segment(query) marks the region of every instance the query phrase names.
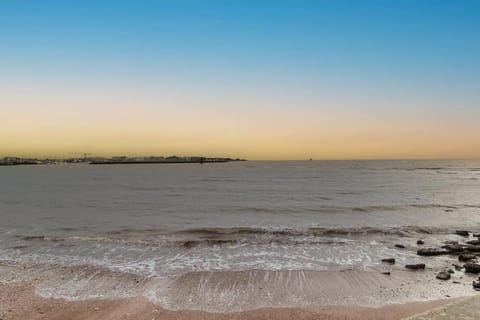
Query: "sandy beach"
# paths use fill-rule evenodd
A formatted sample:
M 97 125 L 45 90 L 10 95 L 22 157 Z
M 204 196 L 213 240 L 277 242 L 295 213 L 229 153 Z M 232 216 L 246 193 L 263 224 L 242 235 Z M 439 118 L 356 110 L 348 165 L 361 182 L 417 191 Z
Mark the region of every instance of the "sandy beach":
M 307 319 L 329 319 L 333 320 L 342 319 L 400 319 L 446 305 L 453 300 L 439 300 L 430 302 L 389 305 L 378 308 L 365 308 L 352 306 L 332 307 L 327 307 L 319 309 L 299 308 L 266 308 L 243 312 L 229 313 L 213 313 L 198 311 L 169 311 L 158 306 L 141 297 L 124 299 L 105 300 L 68 301 L 63 299 L 43 298 L 35 294 L 33 286 L 26 283 L 20 283 L 12 285 L 0 284 L 0 318 L 4 320 L 23 319 L 33 320 L 40 319 L 63 320 L 67 319 L 74 320 L 96 319 L 109 320 L 145 320 L 160 319 L 171 320 L 192 319 L 196 320 L 205 319 Z
M 85 267 L 71 268 L 20 264 L 3 262 L 0 266 L 1 276 L 0 289 L 0 320 L 26 319 L 70 319 L 74 320 L 99 319 L 147 320 L 156 319 L 330 319 L 401 319 L 423 313 L 466 298 L 462 294 L 469 290 L 469 277 L 461 284 L 447 284 L 437 281 L 425 282 L 425 278 L 431 278 L 432 272 L 393 271 L 389 276 L 378 272 L 345 271 L 341 272 L 273 272 L 257 271 L 239 272 L 189 273 L 167 284 L 168 292 L 140 277 Z M 115 290 L 118 298 L 100 298 L 107 290 L 110 297 Z M 165 298 L 156 300 L 152 293 L 154 289 Z M 67 289 L 77 297 L 66 295 Z M 420 287 L 418 283 L 428 284 Z

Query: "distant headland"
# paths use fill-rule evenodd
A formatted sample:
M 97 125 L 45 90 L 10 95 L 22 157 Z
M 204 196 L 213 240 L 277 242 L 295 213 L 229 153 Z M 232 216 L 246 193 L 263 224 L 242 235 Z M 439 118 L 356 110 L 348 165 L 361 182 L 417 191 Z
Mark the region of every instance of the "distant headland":
M 163 157 L 163 156 L 131 157 L 124 156 L 106 157 L 85 157 L 59 158 L 33 158 L 11 157 L 5 157 L 0 160 L 0 166 L 32 165 L 66 164 L 85 164 L 96 165 L 131 164 L 176 164 L 197 163 L 201 164 L 206 163 L 221 163 L 239 161 L 246 161 L 246 159 L 222 157 L 213 157 L 191 156 L 184 157 L 174 156 Z

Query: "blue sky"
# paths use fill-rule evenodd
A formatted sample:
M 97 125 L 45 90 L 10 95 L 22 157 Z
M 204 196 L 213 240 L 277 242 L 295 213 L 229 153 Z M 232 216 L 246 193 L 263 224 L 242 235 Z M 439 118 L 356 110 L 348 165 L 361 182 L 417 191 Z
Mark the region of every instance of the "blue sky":
M 111 98 L 107 105 L 85 106 L 84 119 L 100 108 L 107 114 L 117 109 L 111 100 L 128 92 L 142 101 L 134 107 L 153 117 L 170 118 L 182 126 L 181 116 L 171 115 L 172 106 L 185 112 L 204 110 L 207 115 L 201 122 L 208 123 L 211 115 L 233 108 L 247 128 L 250 118 L 259 114 L 267 122 L 269 113 L 283 112 L 285 118 L 271 130 L 296 130 L 286 122 L 290 113 L 304 115 L 306 120 L 315 116 L 329 117 L 334 112 L 333 121 L 340 121 L 345 113 L 366 115 L 358 127 L 366 126 L 377 117 L 384 117 L 385 121 L 408 121 L 412 117 L 422 118 L 432 114 L 434 119 L 423 126 L 442 126 L 443 120 L 434 116 L 456 119 L 461 125 L 480 115 L 480 1 L 470 1 L 188 1 L 16 1 L 2 0 L 0 4 L 0 80 L 8 97 L 3 103 L 26 111 L 22 114 L 11 112 L 12 123 L 20 127 L 27 112 L 46 118 L 44 123 L 57 114 L 52 110 L 41 113 L 41 106 L 23 99 L 26 88 L 32 100 L 38 95 L 59 108 L 69 98 L 79 100 L 104 94 Z M 6 151 L 29 153 L 27 145 L 19 149 L 1 145 Z M 62 152 L 62 144 L 47 143 L 52 152 Z M 115 121 L 106 116 L 104 125 L 115 126 Z M 69 118 L 64 112 L 62 119 L 76 123 L 75 118 Z M 287 157 L 272 151 L 270 158 Z M 81 148 L 88 147 L 88 140 L 82 140 Z M 439 149 L 431 156 L 447 154 Z M 303 121 L 300 117 L 295 123 L 302 128 Z M 208 107 L 222 100 L 222 106 Z M 178 152 L 189 152 L 187 145 Z M 151 151 L 176 151 L 151 148 Z M 140 152 L 150 151 L 147 144 Z M 141 128 L 141 118 L 134 123 Z M 94 151 L 101 150 L 101 146 L 94 146 Z M 119 103 L 118 108 L 130 108 Z M 11 141 L 21 141 L 17 135 Z M 129 150 L 126 144 L 120 151 Z M 291 157 L 299 155 L 299 149 Z

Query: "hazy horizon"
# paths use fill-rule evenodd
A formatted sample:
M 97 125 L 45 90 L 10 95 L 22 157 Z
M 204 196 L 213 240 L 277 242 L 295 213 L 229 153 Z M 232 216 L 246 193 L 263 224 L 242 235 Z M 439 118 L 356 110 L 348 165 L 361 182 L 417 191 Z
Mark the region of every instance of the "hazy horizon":
M 480 3 L 473 1 L 303 1 L 301 6 L 297 1 L 160 1 L 114 2 L 12 1 L 0 2 L 0 69 L 0 103 L 2 110 L 0 156 L 74 157 L 86 152 L 101 156 L 124 155 L 197 155 L 246 158 L 251 160 L 338 159 L 480 159 L 480 61 L 480 23 Z

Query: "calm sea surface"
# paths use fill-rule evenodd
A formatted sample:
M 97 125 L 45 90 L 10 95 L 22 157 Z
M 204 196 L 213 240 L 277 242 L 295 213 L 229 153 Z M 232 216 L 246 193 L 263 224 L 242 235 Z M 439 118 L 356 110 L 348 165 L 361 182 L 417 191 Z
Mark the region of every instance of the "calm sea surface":
M 0 260 L 49 263 L 64 265 L 90 265 L 151 276 L 171 276 L 193 271 L 262 269 L 267 270 L 333 270 L 349 268 L 375 268 L 381 258 L 393 254 L 395 243 L 414 243 L 415 239 L 425 238 L 432 242 L 442 241 L 455 229 L 480 230 L 480 161 L 334 161 L 270 162 L 250 161 L 217 164 L 159 165 L 71 165 L 0 167 Z M 399 260 L 416 259 L 412 253 L 395 253 Z

